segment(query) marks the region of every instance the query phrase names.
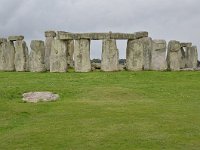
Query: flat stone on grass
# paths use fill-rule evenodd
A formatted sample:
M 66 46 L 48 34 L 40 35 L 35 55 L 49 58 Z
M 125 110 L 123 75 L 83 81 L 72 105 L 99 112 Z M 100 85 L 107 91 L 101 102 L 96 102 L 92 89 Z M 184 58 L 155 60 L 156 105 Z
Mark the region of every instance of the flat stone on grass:
M 23 96 L 23 101 L 26 102 L 35 103 L 42 102 L 46 102 L 55 101 L 59 99 L 59 95 L 58 94 L 54 94 L 51 92 L 31 92 L 27 93 L 24 93 Z

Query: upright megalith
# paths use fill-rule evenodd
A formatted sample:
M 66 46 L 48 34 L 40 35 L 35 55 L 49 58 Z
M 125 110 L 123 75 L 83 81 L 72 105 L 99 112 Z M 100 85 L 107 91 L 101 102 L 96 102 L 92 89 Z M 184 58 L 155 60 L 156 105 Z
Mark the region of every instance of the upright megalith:
M 45 53 L 45 49 L 44 42 L 42 41 L 37 40 L 33 40 L 32 42 L 31 40 L 30 48 L 31 46 L 31 50 L 29 58 L 29 70 L 32 72 L 44 72 L 46 70 L 45 67 L 44 59 Z
M 45 64 L 46 70 L 48 70 L 49 72 L 50 68 L 50 56 L 52 43 L 54 39 L 56 36 L 56 32 L 54 31 L 46 31 L 45 34 L 46 39 L 45 40 Z
M 112 39 L 105 39 L 104 41 L 103 39 L 102 49 L 102 53 L 101 70 L 104 71 L 118 71 L 119 69 L 119 52 L 117 48 L 116 40 Z
M 0 71 L 5 71 L 3 70 L 4 66 L 3 68 L 4 60 L 4 56 L 3 53 L 4 55 L 5 44 L 7 41 L 8 40 L 4 38 L 0 38 Z
M 150 70 L 151 60 L 152 56 L 151 55 L 153 43 L 152 45 L 153 42 L 152 39 L 153 38 L 147 37 L 139 39 L 142 41 L 143 45 L 143 58 L 144 56 L 143 61 L 143 69 L 146 70 Z
M 195 46 L 190 46 L 192 47 L 187 47 L 186 52 L 186 68 L 193 68 L 193 69 L 197 68 L 198 54 L 197 47 Z
M 144 58 L 144 49 L 142 40 L 138 39 L 134 40 L 128 40 L 126 54 L 126 69 L 132 71 L 138 71 L 143 70 Z
M 178 57 L 180 65 L 180 69 L 184 69 L 186 66 L 186 56 L 185 52 L 184 47 L 181 47 L 180 51 L 178 53 Z
M 81 39 L 79 40 L 75 40 L 74 55 L 75 72 L 90 72 L 91 70 L 90 53 L 90 40 L 88 39 Z
M 0 70 L 3 71 L 13 71 L 15 70 L 14 61 L 15 54 L 15 50 L 13 42 L 9 41 L 6 40 L 8 39 L 1 39 L 0 42 Z
M 180 61 L 179 58 L 179 53 L 181 49 L 181 45 L 179 41 L 177 41 L 173 40 L 169 42 L 168 45 L 167 59 L 168 69 L 172 71 L 179 71 L 181 67 Z
M 17 72 L 21 72 L 28 71 L 28 48 L 25 41 L 24 41 L 18 40 L 20 41 L 16 41 L 15 44 L 15 58 L 14 60 L 15 68 Z
M 68 40 L 66 41 L 67 47 L 67 63 L 68 67 L 74 67 L 74 59 L 73 61 L 74 53 L 74 40 Z
M 67 55 L 66 57 L 67 50 L 65 41 L 54 39 L 52 42 L 50 57 L 50 72 L 66 72 L 67 70 Z
M 167 44 L 165 40 L 153 40 L 152 47 L 151 56 L 151 60 L 150 69 L 153 70 L 158 71 L 162 71 L 167 69 L 166 54 L 166 48 Z

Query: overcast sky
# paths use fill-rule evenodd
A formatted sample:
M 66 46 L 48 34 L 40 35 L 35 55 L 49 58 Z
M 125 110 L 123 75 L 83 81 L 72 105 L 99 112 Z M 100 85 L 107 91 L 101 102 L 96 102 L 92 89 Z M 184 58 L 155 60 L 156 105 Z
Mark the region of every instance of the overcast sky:
M 28 43 L 32 40 L 39 39 L 44 40 L 44 31 L 48 30 L 76 32 L 126 32 L 149 31 L 149 36 L 154 39 L 177 40 L 184 42 L 192 42 L 200 48 L 200 0 L 0 0 L 0 37 L 6 37 L 10 35 L 24 35 L 25 39 Z M 101 52 L 101 41 L 93 41 L 91 48 L 91 57 L 100 58 Z M 126 41 L 117 42 L 120 50 L 120 57 L 124 59 L 125 55 Z

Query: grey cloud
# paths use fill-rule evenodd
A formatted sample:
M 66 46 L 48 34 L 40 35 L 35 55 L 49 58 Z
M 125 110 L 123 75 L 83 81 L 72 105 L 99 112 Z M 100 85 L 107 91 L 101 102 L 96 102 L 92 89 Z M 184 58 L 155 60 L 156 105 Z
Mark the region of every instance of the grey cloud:
M 164 39 L 168 40 L 175 39 L 182 41 L 191 41 L 200 48 L 199 39 L 200 32 L 199 28 L 200 20 L 200 9 L 198 8 L 200 5 L 200 1 L 196 0 L 130 0 L 1 0 L 0 13 L 0 34 L 5 37 L 14 34 L 25 34 L 26 40 L 30 41 L 32 39 L 45 39 L 43 34 L 45 30 L 61 30 L 75 32 L 106 32 L 110 31 L 117 32 L 134 32 L 144 30 L 149 31 L 151 37 L 155 39 Z M 101 51 L 99 42 L 93 42 L 92 49 L 92 57 L 100 56 L 100 51 Z M 117 42 L 121 53 L 121 57 L 125 57 L 125 41 Z

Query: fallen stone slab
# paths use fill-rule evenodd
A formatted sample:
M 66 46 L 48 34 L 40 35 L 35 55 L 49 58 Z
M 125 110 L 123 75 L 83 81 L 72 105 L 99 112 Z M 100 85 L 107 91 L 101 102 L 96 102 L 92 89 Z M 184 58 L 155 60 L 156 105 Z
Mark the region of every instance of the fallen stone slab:
M 30 92 L 28 93 L 24 93 L 23 95 L 23 99 L 21 99 L 25 102 L 35 103 L 42 102 L 46 102 L 55 101 L 59 99 L 59 95 L 57 94 L 55 94 L 51 92 Z
M 10 41 L 20 41 L 24 39 L 24 36 L 20 35 L 21 36 L 9 36 L 8 39 Z

